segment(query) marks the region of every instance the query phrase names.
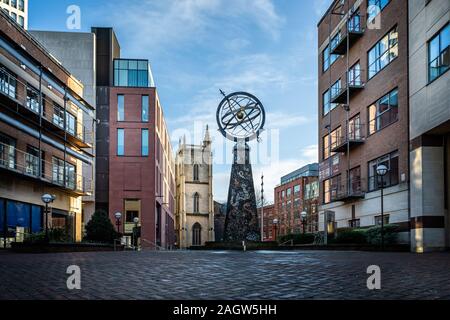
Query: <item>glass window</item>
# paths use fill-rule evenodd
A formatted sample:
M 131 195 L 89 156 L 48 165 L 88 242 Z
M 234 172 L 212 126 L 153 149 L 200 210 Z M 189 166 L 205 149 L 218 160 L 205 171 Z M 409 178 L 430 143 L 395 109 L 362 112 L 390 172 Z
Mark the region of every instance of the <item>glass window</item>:
M 390 220 L 390 215 L 388 214 L 387 214 L 383 215 L 384 220 L 383 218 L 382 220 L 381 214 L 380 216 L 376 216 L 374 220 L 375 220 L 375 225 L 377 226 L 381 226 L 381 223 L 383 219 L 384 221 L 384 225 L 388 225 Z
M 380 72 L 384 68 L 392 62 L 398 55 L 398 34 L 397 27 L 396 27 L 391 31 L 372 48 L 368 53 L 368 74 L 370 79 Z
M 53 123 L 61 128 L 64 128 L 64 109 L 60 106 L 56 104 L 54 104 L 53 111 Z
M 336 62 L 340 56 L 335 54 L 331 54 L 330 47 L 331 46 L 327 46 L 322 53 L 322 64 L 323 62 L 322 68 L 323 72 L 327 71 L 332 64 L 334 64 L 335 60 Z
M 450 23 L 444 29 L 437 34 L 428 44 L 429 49 L 428 67 L 429 65 L 429 82 L 433 81 L 447 71 L 450 67 L 450 51 L 449 47 L 450 43 Z
M 294 194 L 296 194 L 296 195 L 300 193 L 300 185 L 296 185 L 295 187 L 294 185 Z
M 118 121 L 125 121 L 125 112 L 124 107 L 125 109 L 124 102 L 124 95 L 118 95 L 118 106 L 117 117 Z
M 396 151 L 369 162 L 369 191 L 374 191 L 379 189 L 383 184 L 384 188 L 396 185 L 399 183 L 399 155 L 398 151 Z M 382 178 L 378 176 L 376 171 L 377 167 L 382 164 L 388 168 L 387 174 Z
M 24 17 L 19 15 L 18 18 L 18 22 L 21 27 L 24 27 Z
M 16 98 L 16 90 L 17 84 L 16 77 L 10 72 L 4 66 L 0 64 L 0 91 L 7 95 L 8 96 L 14 99 Z
M 290 197 L 292 192 L 292 189 L 290 188 L 288 188 L 286 192 L 287 197 Z
M 117 132 L 117 155 L 120 156 L 124 156 L 124 139 L 125 141 L 124 133 L 124 129 L 118 129 Z
M 75 166 L 71 164 L 66 162 L 66 168 L 65 166 L 66 176 L 66 182 L 65 186 L 70 189 L 75 189 L 76 187 L 76 171 Z
M 373 134 L 389 125 L 398 120 L 398 89 L 396 89 L 391 92 L 379 100 L 374 104 L 369 107 L 369 134 Z
M 331 88 L 330 95 L 330 100 L 334 98 L 335 97 L 340 94 L 341 90 L 341 79 L 340 79 L 334 83 Z M 336 104 L 335 105 L 336 107 Z
M 148 122 L 149 120 L 149 96 L 145 95 L 143 95 L 141 100 L 142 108 L 142 122 Z
M 135 87 L 148 87 L 149 85 L 148 81 L 149 79 L 148 75 L 149 69 L 147 60 L 133 60 L 119 59 L 114 61 L 114 86 Z
M 24 11 L 24 0 L 18 0 L 18 9 L 22 11 Z
M 323 195 L 325 204 L 334 201 L 337 197 L 338 188 L 340 183 L 340 175 L 337 176 L 332 178 L 324 181 L 323 183 L 324 187 L 324 193 Z
M 381 11 L 382 10 L 389 4 L 390 0 L 368 0 L 368 20 L 369 22 L 373 20 Z
M 11 0 L 11 2 L 10 2 L 12 7 L 17 8 L 17 0 Z
M 5 135 L 1 134 L 0 135 L 0 166 L 12 169 L 16 169 L 16 140 Z
M 323 116 L 327 115 L 327 114 L 338 106 L 339 105 L 335 103 L 331 103 L 331 93 L 332 91 L 330 89 L 323 93 L 322 100 L 323 98 Z M 339 84 L 340 86 L 340 83 Z
M 148 156 L 149 154 L 149 130 L 147 129 L 142 129 L 141 136 L 142 144 L 142 148 L 141 152 L 142 156 Z
M 55 183 L 59 185 L 64 185 L 64 161 L 60 159 L 54 157 L 52 160 L 52 179 L 53 183 Z
M 15 21 L 17 21 L 17 14 L 13 12 L 11 12 L 11 14 L 10 14 L 12 19 Z
M 67 113 L 67 132 L 73 136 L 76 136 L 77 128 L 76 129 L 77 120 L 75 116 L 70 113 Z
M 36 89 L 32 88 L 31 86 L 27 86 L 27 108 L 39 114 L 39 95 Z
M 32 146 L 27 146 L 27 152 L 25 155 L 25 159 L 26 173 L 33 176 L 39 176 L 39 149 L 36 148 Z M 44 177 L 45 163 L 45 158 L 44 153 L 41 149 L 41 165 L 42 175 L 40 176 Z

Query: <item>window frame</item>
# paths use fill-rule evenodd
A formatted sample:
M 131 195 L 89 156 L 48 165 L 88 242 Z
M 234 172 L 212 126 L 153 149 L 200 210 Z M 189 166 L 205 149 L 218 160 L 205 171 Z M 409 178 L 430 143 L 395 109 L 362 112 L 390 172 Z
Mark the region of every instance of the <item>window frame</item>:
M 368 124 L 367 133 L 369 137 L 379 132 L 395 123 L 399 120 L 399 91 L 398 87 L 396 87 L 367 107 L 367 122 Z M 373 132 L 371 132 L 371 123 L 376 120 L 375 126 L 378 127 L 377 122 L 383 115 L 393 111 L 391 102 L 392 96 L 394 92 L 397 92 L 397 113 L 396 119 L 381 127 Z M 388 98 L 389 102 L 389 108 L 379 114 L 378 114 L 380 102 L 386 98 Z M 375 109 L 376 115 L 374 119 L 371 119 L 370 108 L 375 106 L 376 110 Z
M 441 42 L 441 36 L 444 32 L 446 28 L 449 28 L 449 33 L 450 31 L 450 23 L 448 23 L 443 27 L 432 37 L 427 42 L 427 68 L 428 84 L 430 84 L 434 82 L 434 81 L 438 79 L 450 70 L 450 67 L 443 71 L 439 70 L 439 74 L 435 77 L 432 80 L 431 75 L 431 64 L 437 60 L 441 60 L 446 51 L 450 51 L 450 45 L 445 48 L 441 48 L 442 43 Z M 437 38 L 438 38 L 439 52 L 438 56 L 432 61 L 430 61 L 431 57 L 431 43 Z M 440 64 L 438 69 L 442 68 L 442 65 Z M 446 53 L 450 55 L 450 52 Z
M 367 52 L 367 81 L 371 80 L 394 61 L 399 57 L 398 49 L 399 45 L 398 30 L 398 25 L 396 25 L 392 28 L 371 47 Z M 371 71 L 372 66 L 376 65 L 386 54 L 389 58 L 389 62 L 382 67 L 378 70 L 371 76 Z M 387 49 L 382 52 L 380 50 L 375 50 L 387 37 L 387 45 L 388 43 Z M 397 40 L 395 44 L 391 46 L 391 40 L 390 35 L 395 31 L 397 34 Z M 397 55 L 392 59 L 389 54 L 394 47 L 397 47 Z M 371 63 L 370 55 L 374 50 L 376 56 L 375 60 Z M 379 51 L 378 56 L 376 51 Z

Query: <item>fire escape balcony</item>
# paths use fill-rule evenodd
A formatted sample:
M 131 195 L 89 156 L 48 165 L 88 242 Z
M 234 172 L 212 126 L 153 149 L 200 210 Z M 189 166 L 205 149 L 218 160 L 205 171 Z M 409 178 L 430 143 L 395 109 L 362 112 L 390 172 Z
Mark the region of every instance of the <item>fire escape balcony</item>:
M 349 149 L 351 150 L 356 147 L 365 143 L 364 130 L 364 125 L 351 122 L 355 120 L 350 120 L 348 132 L 347 135 L 345 132 L 340 136 L 334 138 L 331 144 L 331 152 L 340 153 L 346 153 Z
M 365 71 L 359 68 L 359 66 L 355 66 L 350 68 L 331 89 L 331 103 L 338 104 L 347 104 L 349 98 L 351 99 L 355 94 L 363 90 L 365 86 Z
M 84 149 L 93 147 L 93 130 L 88 130 L 84 123 L 79 120 L 80 114 L 86 120 L 90 118 L 87 114 L 83 113 L 66 97 L 60 97 L 61 103 L 54 101 L 47 96 L 42 95 L 42 110 L 40 113 L 40 102 L 39 104 L 40 95 L 38 91 L 3 68 L 0 67 L 0 97 L 6 97 L 6 99 L 2 99 L 2 105 L 6 106 L 12 111 L 20 115 L 38 125 L 42 122 L 41 126 L 65 139 L 73 145 L 79 148 Z
M 93 192 L 93 184 L 91 180 L 76 173 L 75 166 L 68 163 L 61 166 L 44 160 L 40 157 L 18 149 L 11 145 L 0 143 L 0 170 L 8 171 L 24 178 L 34 180 L 59 189 L 70 194 L 77 196 L 90 196 Z
M 351 48 L 356 41 L 364 35 L 364 31 L 363 22 L 364 21 L 363 16 L 357 14 L 353 14 L 343 25 L 331 42 L 331 54 L 342 55 L 347 54 L 347 40 L 348 42 L 348 47 Z
M 336 202 L 349 202 L 365 198 L 365 192 L 362 187 L 364 185 L 361 177 L 353 177 L 344 183 L 336 185 L 331 187 L 329 191 L 325 192 L 325 196 L 324 203 L 326 204 Z

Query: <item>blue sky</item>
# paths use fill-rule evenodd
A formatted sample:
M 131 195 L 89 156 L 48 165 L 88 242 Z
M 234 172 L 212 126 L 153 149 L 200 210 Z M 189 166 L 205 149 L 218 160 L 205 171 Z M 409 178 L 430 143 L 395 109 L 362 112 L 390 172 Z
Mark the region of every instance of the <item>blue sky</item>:
M 29 30 L 72 31 L 66 29 L 67 7 L 74 4 L 81 8 L 81 32 L 89 32 L 91 26 L 114 27 L 121 45 L 122 57 L 150 59 L 154 76 L 175 149 L 177 145 L 179 135 L 187 131 L 193 131 L 194 127 L 209 124 L 215 138 L 219 142 L 215 120 L 215 111 L 221 99 L 219 87 L 228 93 L 236 91 L 247 91 L 257 96 L 263 103 L 267 112 L 267 129 L 279 131 L 279 144 L 274 139 L 270 146 L 278 144 L 279 160 L 261 161 L 253 159 L 255 182 L 259 187 L 261 171 L 265 173 L 266 193 L 269 200 L 273 199 L 272 189 L 278 183 L 281 176 L 305 164 L 317 161 L 317 47 L 316 24 L 332 0 L 132 0 L 122 1 L 100 0 L 44 0 L 29 0 Z M 229 165 L 215 165 L 214 195 L 217 200 L 226 200 L 230 166 Z

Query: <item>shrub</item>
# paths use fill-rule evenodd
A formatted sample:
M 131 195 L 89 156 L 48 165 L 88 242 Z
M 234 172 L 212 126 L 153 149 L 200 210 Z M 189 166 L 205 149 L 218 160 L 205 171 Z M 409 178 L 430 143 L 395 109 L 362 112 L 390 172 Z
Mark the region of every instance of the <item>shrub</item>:
M 367 242 L 367 237 L 366 232 L 360 229 L 343 229 L 338 231 L 336 239 L 335 238 L 333 242 L 339 244 L 366 244 Z
M 304 234 L 291 234 L 279 237 L 279 243 L 284 243 L 288 241 L 293 240 L 294 244 L 312 244 L 314 241 L 314 234 L 308 233 Z
M 41 233 L 36 233 L 27 235 L 23 242 L 26 244 L 43 244 L 47 243 L 45 235 L 45 232 L 39 232 Z
M 112 243 L 118 236 L 117 232 L 115 231 L 114 226 L 107 215 L 105 211 L 96 211 L 93 215 L 91 220 L 87 223 L 86 228 L 86 240 L 91 241 L 99 242 Z
M 397 234 L 398 226 L 394 225 L 385 225 L 384 228 L 384 243 L 387 245 L 391 244 L 395 244 L 397 240 Z M 367 237 L 368 244 L 369 243 L 375 245 L 381 245 L 381 229 L 380 225 L 375 227 L 370 228 L 366 231 Z

